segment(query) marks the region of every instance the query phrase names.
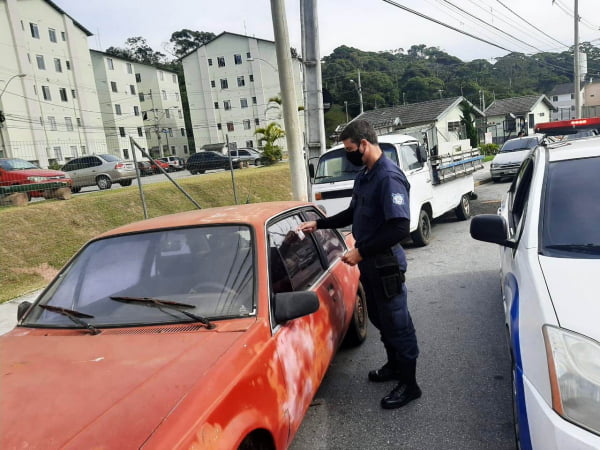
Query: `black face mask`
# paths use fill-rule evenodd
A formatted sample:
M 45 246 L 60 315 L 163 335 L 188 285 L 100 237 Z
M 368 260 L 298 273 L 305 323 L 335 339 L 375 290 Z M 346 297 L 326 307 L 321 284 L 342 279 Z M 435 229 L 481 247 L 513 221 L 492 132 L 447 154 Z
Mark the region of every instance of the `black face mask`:
M 362 160 L 362 155 L 358 149 L 356 151 L 348 152 L 346 152 L 346 157 L 349 162 L 356 166 L 363 166 L 364 164 Z

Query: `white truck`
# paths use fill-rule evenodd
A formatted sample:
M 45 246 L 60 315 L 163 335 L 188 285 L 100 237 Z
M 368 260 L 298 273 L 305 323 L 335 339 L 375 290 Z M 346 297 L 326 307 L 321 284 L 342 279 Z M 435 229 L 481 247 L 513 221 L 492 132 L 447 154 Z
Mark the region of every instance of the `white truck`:
M 461 145 L 446 150 L 447 153 L 428 155 L 426 149 L 412 136 L 400 134 L 378 136 L 379 145 L 386 156 L 400 166 L 410 183 L 410 222 L 411 238 L 417 246 L 426 246 L 431 238 L 431 220 L 453 210 L 459 220 L 466 220 L 470 215 L 470 199 L 474 197 L 474 185 L 473 172 L 483 167 L 479 149 L 471 149 L 467 141 L 460 141 Z M 335 146 L 320 156 L 317 165 L 309 164 L 312 201 L 323 207 L 327 214 L 331 216 L 347 208 L 351 199 L 355 176 L 360 168 L 354 166 L 346 159 L 344 147 L 340 144 Z M 469 149 L 463 150 L 463 145 Z

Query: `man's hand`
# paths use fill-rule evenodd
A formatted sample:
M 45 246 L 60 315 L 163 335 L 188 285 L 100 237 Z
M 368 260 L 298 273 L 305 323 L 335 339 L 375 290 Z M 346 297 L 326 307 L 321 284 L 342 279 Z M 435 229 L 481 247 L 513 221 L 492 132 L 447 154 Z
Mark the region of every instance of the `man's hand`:
M 357 264 L 362 261 L 362 257 L 359 252 L 358 249 L 354 248 L 346 252 L 342 257 L 342 261 L 347 264 L 351 266 L 353 266 Z
M 316 221 L 307 221 L 309 222 L 304 222 L 302 223 L 297 227 L 296 231 L 303 231 L 301 232 L 311 233 L 317 230 L 317 225 Z

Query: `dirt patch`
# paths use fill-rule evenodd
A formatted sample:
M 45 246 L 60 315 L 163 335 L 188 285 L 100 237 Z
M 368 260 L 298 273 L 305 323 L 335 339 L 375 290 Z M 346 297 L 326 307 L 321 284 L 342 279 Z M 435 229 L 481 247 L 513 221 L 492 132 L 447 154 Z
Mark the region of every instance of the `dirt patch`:
M 56 275 L 58 272 L 58 270 L 50 266 L 47 263 L 43 263 L 38 266 L 31 268 L 16 268 L 11 270 L 16 273 L 21 274 L 37 275 L 41 277 L 47 282 L 51 281 Z

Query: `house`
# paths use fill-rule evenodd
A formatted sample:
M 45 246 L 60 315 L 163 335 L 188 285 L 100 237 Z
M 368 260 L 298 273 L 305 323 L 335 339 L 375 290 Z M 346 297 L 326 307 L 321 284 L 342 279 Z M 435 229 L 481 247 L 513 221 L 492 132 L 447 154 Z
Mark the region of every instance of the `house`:
M 376 109 L 364 112 L 354 119 L 363 119 L 371 123 L 379 135 L 394 133 L 404 133 L 426 142 L 430 149 L 437 145 L 440 153 L 454 150 L 457 145 L 471 148 L 464 127 L 461 123 L 462 112 L 460 108 L 461 103 L 465 102 L 471 106 L 476 115 L 475 120 L 483 118 L 483 112 L 474 106 L 463 97 L 456 97 L 432 100 L 424 102 Z
M 582 117 L 600 117 L 600 80 L 594 82 L 593 80 L 584 85 L 584 100 L 582 110 Z
M 517 136 L 520 132 L 524 132 L 526 135 L 533 134 L 535 125 L 550 121 L 550 113 L 556 110 L 546 95 L 534 94 L 536 95 L 530 95 L 499 100 L 494 100 L 490 106 L 484 111 L 487 119 L 487 132 L 492 134 L 493 142 L 498 144 L 502 144 L 506 140 Z
M 274 98 L 280 98 L 281 94 L 277 64 L 275 42 L 228 32 L 224 32 L 182 58 L 191 119 L 196 145 L 199 149 L 207 144 L 229 142 L 231 147 L 258 147 L 255 130 L 275 121 L 284 129 L 280 105 Z M 303 95 L 300 59 L 294 58 L 293 65 L 297 103 L 303 105 Z M 277 143 L 285 149 L 286 144 L 284 139 Z M 300 122 L 301 131 L 304 130 L 303 118 Z
M 87 38 L 93 34 L 50 0 L 35 0 L 23 1 L 7 0 L 2 3 L 0 14 L 0 74 L 0 109 L 5 119 L 0 125 L 0 156 L 22 158 L 44 167 L 55 164 L 61 165 L 70 158 L 91 153 L 105 153 L 107 149 L 104 133 L 98 133 L 103 125 Z
M 575 118 L 575 106 L 574 83 L 569 83 L 557 84 L 549 93 L 548 97 L 556 110 L 551 112 L 551 121 L 563 120 L 567 120 Z

